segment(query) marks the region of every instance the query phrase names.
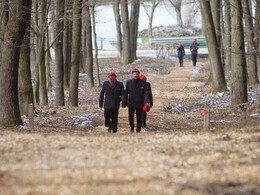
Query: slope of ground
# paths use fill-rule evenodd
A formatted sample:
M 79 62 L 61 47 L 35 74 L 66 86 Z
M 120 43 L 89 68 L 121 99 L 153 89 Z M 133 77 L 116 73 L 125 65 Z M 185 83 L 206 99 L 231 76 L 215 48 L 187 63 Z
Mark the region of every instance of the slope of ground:
M 42 108 L 37 108 L 39 115 L 35 120 L 35 128 L 31 130 L 27 128 L 29 118 L 23 117 L 25 125 L 18 128 L 0 130 L 0 194 L 117 194 L 260 194 L 260 139 L 259 116 L 260 106 L 258 96 L 259 86 L 249 87 L 249 103 L 237 106 L 230 106 L 230 93 L 224 93 L 212 94 L 209 86 L 204 85 L 208 77 L 209 72 L 207 60 L 201 57 L 197 68 L 192 68 L 191 61 L 187 60 L 182 68 L 174 61 L 160 59 L 143 58 L 130 65 L 119 65 L 115 59 L 105 59 L 101 61 L 101 79 L 106 80 L 109 72 L 116 72 L 119 80 L 124 82 L 131 77 L 131 71 L 135 66 L 146 76 L 151 83 L 154 97 L 154 106 L 148 114 L 147 129 L 138 134 L 129 132 L 128 115 L 126 108 L 120 109 L 119 118 L 119 128 L 117 134 L 108 134 L 104 125 L 103 111 L 98 108 L 98 96 L 101 88 L 89 88 L 86 82 L 86 74 L 81 74 L 80 79 L 79 100 L 80 104 L 78 108 L 67 107 L 58 107 L 54 106 L 54 93 L 50 94 L 50 105 Z M 205 107 L 209 107 L 211 111 L 211 128 L 208 132 L 203 130 L 203 117 L 202 112 Z

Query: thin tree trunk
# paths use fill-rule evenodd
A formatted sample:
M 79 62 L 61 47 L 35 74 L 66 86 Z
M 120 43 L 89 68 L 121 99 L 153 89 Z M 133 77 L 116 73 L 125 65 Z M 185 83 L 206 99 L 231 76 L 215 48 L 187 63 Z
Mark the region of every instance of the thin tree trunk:
M 221 63 L 221 56 L 215 32 L 213 19 L 212 17 L 210 5 L 208 1 L 200 0 L 199 0 L 202 18 L 203 18 L 203 28 L 208 48 L 212 74 L 213 88 L 214 91 L 226 91 L 227 89 L 226 83 L 224 75 L 223 67 Z
M 21 115 L 28 115 L 28 105 L 33 103 L 33 91 L 31 79 L 30 59 L 30 18 L 28 21 L 27 28 L 26 32 L 24 36 L 23 42 L 21 47 L 19 64 L 18 83 L 19 105 Z
M 133 61 L 137 58 L 136 54 L 137 46 L 137 42 L 138 24 L 139 16 L 140 0 L 132 0 L 131 8 L 130 23 L 130 39 L 131 61 Z
M 247 0 L 242 0 L 243 10 L 246 28 L 247 49 L 247 59 L 248 77 L 248 84 L 250 85 L 257 84 L 259 83 L 257 71 L 257 63 L 254 40 L 254 33 L 252 17 L 251 16 L 249 6 L 249 1 Z
M 89 0 L 86 0 L 86 33 L 87 31 L 86 35 L 87 53 L 87 76 L 88 82 L 92 88 L 93 87 L 94 87 L 93 67 L 93 54 L 92 37 L 91 20 L 89 4 Z
M 231 21 L 230 12 L 231 14 L 230 2 L 228 1 L 224 1 L 225 13 L 225 44 L 225 61 L 226 69 L 229 70 L 231 69 Z
M 122 56 L 120 62 L 124 64 L 127 64 L 131 62 L 130 39 L 129 19 L 127 0 L 121 0 L 121 13 L 122 17 L 123 31 L 123 37 L 122 52 Z
M 46 79 L 47 83 L 47 90 L 48 92 L 52 92 L 52 87 L 51 74 L 51 70 L 50 66 L 51 58 L 49 50 L 45 53 L 46 64 L 45 62 L 46 66 L 46 75 L 47 81 Z M 49 42 L 49 28 L 47 28 L 46 33 L 46 41 L 45 39 L 46 48 L 49 48 L 50 47 Z
M 155 1 L 152 1 L 152 7 L 151 12 L 149 17 L 148 28 L 148 39 L 151 40 L 149 39 L 153 38 L 152 29 L 152 25 L 154 13 L 156 6 Z
M 96 72 L 97 86 L 100 87 L 101 85 L 99 71 L 98 53 L 98 47 L 96 39 L 96 28 L 94 27 L 96 27 L 95 23 L 96 25 L 95 18 L 95 0 L 93 1 L 93 5 L 91 9 L 92 20 L 93 30 L 94 41 L 95 51 L 95 56 L 96 68 Z
M 72 39 L 72 59 L 70 77 L 70 81 L 69 98 L 69 102 L 70 106 L 78 107 L 78 96 L 79 76 L 79 60 L 80 48 L 81 22 L 82 4 L 82 0 L 74 0 L 73 5 L 73 20 Z
M 246 68 L 245 50 L 244 43 L 244 36 L 242 20 L 243 20 L 242 13 L 242 5 L 240 0 L 233 0 L 233 5 L 234 7 L 231 12 L 232 35 L 232 89 L 232 94 L 231 101 L 232 99 L 232 104 L 238 104 L 243 103 L 248 101 L 247 90 Z
M 3 0 L 3 1 L 0 5 L 1 22 L 0 27 L 0 50 L 1 52 L 2 42 L 2 41 L 4 38 L 5 27 L 6 27 L 9 17 L 8 11 L 9 9 L 9 5 L 8 0 Z M 0 60 L 2 56 L 2 53 L 0 53 Z
M 117 38 L 117 44 L 118 58 L 120 61 L 122 54 L 122 41 L 121 24 L 121 20 L 120 16 L 119 9 L 120 0 L 115 0 L 113 3 L 113 8 L 115 19 L 116 26 Z
M 0 112 L 0 126 L 15 126 L 23 123 L 22 121 L 20 113 L 18 97 L 18 73 L 19 61 L 20 49 L 27 25 L 25 25 L 30 18 L 31 6 L 31 0 L 10 0 L 9 3 L 13 4 L 9 8 L 9 16 L 11 16 L 6 24 L 6 26 L 4 34 L 4 38 L 2 42 L 1 53 L 3 54 L 0 60 L 0 103 L 1 107 Z
M 83 0 L 82 17 L 82 45 L 81 43 L 82 51 L 82 64 L 83 72 L 87 72 L 87 67 L 86 63 L 87 65 L 86 59 L 87 61 L 87 56 L 86 39 L 86 34 L 87 32 L 86 25 L 87 27 L 86 22 L 86 8 L 87 10 L 86 2 L 87 4 L 86 0 Z M 81 70 L 80 71 L 81 73 Z
M 260 1 L 256 1 L 255 12 L 255 36 L 254 40 L 255 40 L 256 51 L 259 57 L 260 52 L 259 50 L 260 42 Z
M 182 18 L 181 13 L 181 6 L 177 8 L 175 6 L 175 10 L 177 18 L 177 25 L 181 27 L 183 26 Z
M 63 53 L 63 35 L 64 19 L 63 21 L 64 15 L 64 0 L 55 0 L 56 14 L 56 21 L 55 38 L 57 38 L 55 42 L 55 59 L 56 63 L 55 70 L 55 93 L 56 97 L 55 102 L 57 106 L 63 106 L 65 105 L 64 96 L 64 82 L 63 78 L 64 74 Z

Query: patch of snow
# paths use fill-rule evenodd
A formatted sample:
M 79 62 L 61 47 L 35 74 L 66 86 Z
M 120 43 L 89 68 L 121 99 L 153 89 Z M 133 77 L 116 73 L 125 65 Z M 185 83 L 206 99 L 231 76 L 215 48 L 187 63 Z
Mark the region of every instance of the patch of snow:
M 20 128 L 26 129 L 30 128 L 28 126 L 24 125 L 20 125 Z
M 255 117 L 259 117 L 259 113 L 255 113 L 257 114 L 252 114 L 249 116 Z
M 199 68 L 195 67 L 194 69 L 193 67 L 192 74 L 198 74 L 201 69 L 202 68 Z

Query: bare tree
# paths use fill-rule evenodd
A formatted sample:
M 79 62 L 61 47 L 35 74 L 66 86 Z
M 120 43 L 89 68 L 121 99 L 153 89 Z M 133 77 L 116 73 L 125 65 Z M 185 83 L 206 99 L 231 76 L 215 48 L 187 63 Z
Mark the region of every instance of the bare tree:
M 248 77 L 248 84 L 258 84 L 259 82 L 257 70 L 257 65 L 256 52 L 254 40 L 254 33 L 252 16 L 250 10 L 249 1 L 247 0 L 242 0 L 242 4 L 246 29 L 247 48 L 247 59 Z
M 82 4 L 82 0 L 74 0 L 73 5 L 73 20 L 72 39 L 72 59 L 70 76 L 70 80 L 69 99 L 69 104 L 72 106 L 77 107 L 78 105 L 78 95 L 79 75 L 79 58 L 80 50 L 81 30 L 81 24 Z
M 183 23 L 181 13 L 182 0 L 168 0 L 175 9 L 176 14 L 177 18 L 177 22 L 178 26 L 182 27 L 183 25 Z
M 18 97 L 18 73 L 19 61 L 20 49 L 24 36 L 26 28 L 28 19 L 29 21 L 31 10 L 31 0 L 9 0 L 9 6 L 7 10 L 4 10 L 8 15 L 13 17 L 7 19 L 6 27 L 1 27 L 1 34 L 3 35 L 3 39 L 1 43 L 1 51 L 2 55 L 0 59 L 0 103 L 1 107 L 0 112 L 0 126 L 13 126 L 18 125 L 22 123 L 19 106 Z
M 149 17 L 148 32 L 148 39 L 151 39 L 153 37 L 152 32 L 152 25 L 155 8 L 163 1 L 161 0 L 152 0 L 152 5 L 150 9 L 151 9 L 149 14 L 148 6 L 149 8 L 149 6 L 142 1 L 141 2 L 141 3 L 145 10 L 148 17 Z
M 136 58 L 137 42 L 138 26 L 139 16 L 140 4 L 140 0 L 132 0 L 131 5 L 130 25 L 130 39 L 131 61 L 134 61 L 137 57 Z
M 227 90 L 226 81 L 225 82 L 224 71 L 221 62 L 221 56 L 215 30 L 214 28 L 214 24 L 211 12 L 209 1 L 199 0 L 202 18 L 204 34 L 205 34 L 207 44 L 209 53 L 209 57 L 210 61 L 212 75 L 213 89 L 215 91 L 223 91 Z
M 225 38 L 224 36 L 225 42 L 225 50 L 224 48 L 225 54 L 225 66 L 227 70 L 230 70 L 231 68 L 231 13 L 230 2 L 225 0 L 224 2 L 225 14 Z
M 118 58 L 120 61 L 122 54 L 122 41 L 121 24 L 121 20 L 119 8 L 120 0 L 115 0 L 113 3 L 113 8 L 115 20 L 116 25 L 117 39 L 117 44 Z
M 231 12 L 232 35 L 232 89 L 232 104 L 238 104 L 243 103 L 248 101 L 247 89 L 246 68 L 245 50 L 244 43 L 244 33 L 242 21 L 243 20 L 242 13 L 242 4 L 240 0 L 233 0 L 233 6 L 234 6 Z

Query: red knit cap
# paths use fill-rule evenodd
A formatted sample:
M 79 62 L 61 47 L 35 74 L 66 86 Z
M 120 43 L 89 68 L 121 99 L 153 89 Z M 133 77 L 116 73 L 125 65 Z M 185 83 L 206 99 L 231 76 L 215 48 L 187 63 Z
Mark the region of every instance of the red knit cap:
M 182 45 L 182 42 L 179 42 L 179 45 Z
M 146 76 L 145 75 L 141 75 L 140 78 L 142 80 L 147 80 Z
M 140 71 L 136 68 L 132 71 L 132 75 L 134 72 L 138 72 L 140 75 Z
M 110 79 L 116 79 L 117 78 L 116 74 L 112 72 L 113 73 L 109 73 L 111 74 L 107 77 Z
M 193 42 L 197 42 L 197 39 L 195 38 L 194 37 Z

